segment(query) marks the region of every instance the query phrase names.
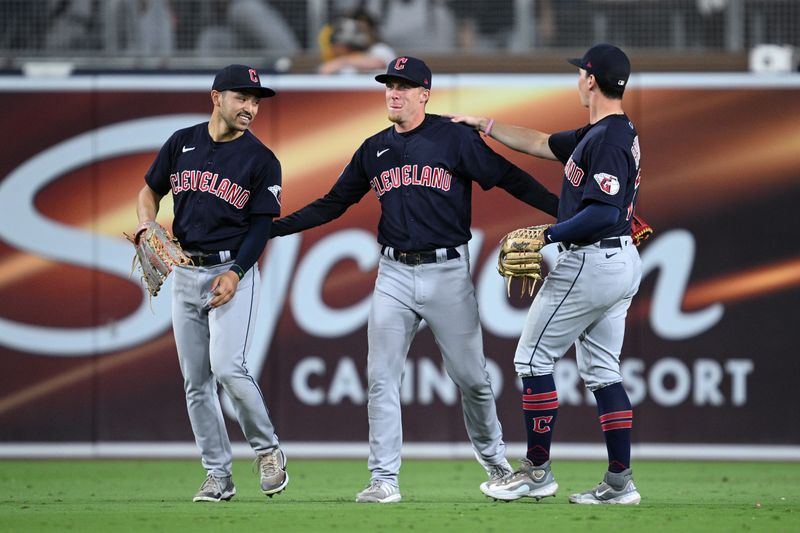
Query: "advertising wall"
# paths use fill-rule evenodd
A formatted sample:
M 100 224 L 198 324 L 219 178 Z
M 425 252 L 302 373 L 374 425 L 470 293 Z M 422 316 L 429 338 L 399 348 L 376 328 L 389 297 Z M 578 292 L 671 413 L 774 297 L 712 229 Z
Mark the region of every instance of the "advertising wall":
M 135 197 L 156 151 L 174 130 L 208 119 L 210 76 L 139 77 L 89 76 L 56 81 L 3 78 L 0 87 L 6 106 L 0 122 L 4 137 L 0 168 L 0 445 L 37 443 L 179 443 L 192 441 L 170 322 L 169 281 L 158 297 L 149 300 L 131 269 L 132 250 L 122 234 L 136 228 Z M 800 363 L 794 329 L 800 326 L 800 233 L 795 209 L 800 199 L 800 81 L 793 77 L 762 80 L 745 75 L 689 76 L 633 76 L 624 104 L 640 135 L 642 170 L 639 209 L 657 231 L 640 249 L 646 276 L 629 312 L 622 358 L 626 385 L 635 409 L 634 440 L 637 444 L 768 445 L 800 449 L 800 401 L 795 389 Z M 262 388 L 282 442 L 366 443 L 366 323 L 379 253 L 376 237 L 379 203 L 371 192 L 339 219 L 323 227 L 270 242 L 261 259 L 263 285 L 257 330 L 247 365 Z M 368 77 L 326 80 L 297 76 L 265 80 L 280 94 L 263 102 L 252 131 L 276 153 L 283 166 L 283 215 L 326 193 L 363 139 L 388 126 L 381 86 Z M 513 294 L 509 299 L 495 266 L 500 236 L 516 227 L 553 221 L 498 189 L 484 192 L 474 185 L 473 230 L 470 252 L 487 358 L 507 442 L 524 442 L 513 354 L 531 298 Z M 428 109 L 432 113 L 467 112 L 552 132 L 584 125 L 589 117 L 579 103 L 573 75 L 559 76 L 438 76 Z M 433 335 L 423 326 L 411 347 L 402 388 L 404 436 L 408 443 L 467 443 L 456 388 L 446 375 Z M 601 442 L 592 395 L 582 389 L 572 349 L 556 369 L 561 409 L 555 440 L 569 444 Z M 562 170 L 557 163 L 539 161 L 486 142 L 558 194 Z M 158 220 L 171 224 L 171 204 L 165 204 Z M 237 424 L 229 419 L 230 436 L 243 440 Z M 547 249 L 546 260 L 552 265 L 557 251 Z

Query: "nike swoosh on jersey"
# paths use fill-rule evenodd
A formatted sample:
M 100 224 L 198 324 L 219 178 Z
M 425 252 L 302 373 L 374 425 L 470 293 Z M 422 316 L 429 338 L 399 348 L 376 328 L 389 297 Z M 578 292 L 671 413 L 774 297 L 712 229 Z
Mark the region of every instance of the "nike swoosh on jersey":
M 381 155 L 382 155 L 389 150 L 388 148 L 386 149 L 377 151 L 377 157 L 381 157 Z
M 182 152 L 185 153 L 193 150 L 197 147 L 192 147 L 188 148 L 185 146 L 182 147 Z
M 615 253 L 606 253 L 605 256 L 607 259 L 612 257 L 616 255 L 617 255 L 618 252 L 613 252 Z

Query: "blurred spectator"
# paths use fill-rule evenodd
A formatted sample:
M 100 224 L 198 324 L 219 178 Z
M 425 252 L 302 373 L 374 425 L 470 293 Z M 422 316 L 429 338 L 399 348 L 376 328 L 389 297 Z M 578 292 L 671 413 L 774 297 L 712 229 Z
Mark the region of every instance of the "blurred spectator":
M 97 0 L 50 0 L 48 7 L 48 17 L 51 22 L 45 40 L 45 48 L 52 51 L 65 51 L 79 49 L 100 49 L 100 39 L 98 33 L 98 22 L 96 16 L 97 12 Z
M 232 51 L 244 49 L 254 49 L 289 55 L 296 53 L 300 47 L 298 40 L 280 12 L 264 0 L 216 0 L 213 6 L 218 15 L 213 20 L 223 20 L 223 25 L 211 25 L 203 29 L 197 39 L 196 53 L 200 55 L 210 55 L 217 54 L 221 51 Z
M 380 40 L 374 20 L 365 10 L 360 10 L 347 17 L 342 17 L 330 24 L 325 26 L 320 33 L 320 54 L 323 62 L 317 70 L 322 74 L 378 72 L 384 71 L 391 60 L 396 57 L 395 51 L 388 45 Z
M 550 46 L 556 33 L 554 8 L 552 0 L 537 0 L 528 10 L 518 14 L 514 18 L 512 34 L 507 47 L 511 52 L 524 52 L 539 47 L 546 47 Z
M 724 11 L 727 7 L 729 0 L 696 0 L 697 9 L 700 14 L 705 16 L 712 14 L 716 12 Z
M 492 50 L 505 49 L 516 52 L 528 51 L 536 47 L 550 46 L 557 33 L 555 23 L 556 5 L 570 4 L 573 0 L 561 0 L 557 3 L 550 0 L 539 0 L 527 3 L 517 3 L 511 0 L 492 2 L 482 2 L 474 0 L 450 0 L 450 5 L 459 18 L 459 31 L 458 40 L 460 48 L 464 50 Z
M 385 42 L 401 53 L 417 50 L 423 50 L 427 53 L 448 52 L 457 48 L 457 20 L 446 0 L 333 0 L 334 12 L 341 13 L 358 9 L 364 9 L 376 20 L 380 20 L 378 26 L 379 32 Z M 494 2 L 484 2 L 490 4 Z
M 168 0 L 105 0 L 104 5 L 104 47 L 107 52 L 127 54 L 143 57 L 153 57 L 164 58 L 172 55 L 175 49 L 175 17 Z
M 498 50 L 506 47 L 513 25 L 513 5 L 512 0 L 489 2 L 470 0 L 451 0 L 450 4 L 458 20 L 458 40 L 459 48 L 466 51 L 483 50 Z
M 381 34 L 388 44 L 401 51 L 414 50 L 423 50 L 427 53 L 448 52 L 454 50 L 457 44 L 457 25 L 455 16 L 444 0 L 386 0 L 380 30 Z

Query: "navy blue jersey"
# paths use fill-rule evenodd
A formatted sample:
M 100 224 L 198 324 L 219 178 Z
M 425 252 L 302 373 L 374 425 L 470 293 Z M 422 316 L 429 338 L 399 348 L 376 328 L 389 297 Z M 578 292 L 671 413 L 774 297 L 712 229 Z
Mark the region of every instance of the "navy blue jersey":
M 238 249 L 250 226 L 249 221 L 251 215 L 279 216 L 280 212 L 281 172 L 280 164 L 274 154 L 249 131 L 230 142 L 216 142 L 211 139 L 207 122 L 176 131 L 163 146 L 145 177 L 146 184 L 161 196 L 172 192 L 174 204 L 173 233 L 185 249 L 211 252 Z
M 381 214 L 378 226 L 378 242 L 402 251 L 416 251 L 458 246 L 470 241 L 472 182 L 477 182 L 484 191 L 498 185 L 525 201 L 555 215 L 558 198 L 527 174 L 491 150 L 473 128 L 436 115 L 426 115 L 422 124 L 410 132 L 398 133 L 393 125 L 365 140 L 353 156 L 328 194 L 291 215 L 274 223 L 272 235 L 286 235 L 323 224 L 339 216 L 371 190 L 381 203 Z
M 640 152 L 638 136 L 634 126 L 625 115 L 610 115 L 593 124 L 587 125 L 579 129 L 556 133 L 550 136 L 549 147 L 554 154 L 565 166 L 564 177 L 558 211 L 558 221 L 562 222 L 571 218 L 592 201 L 616 206 L 620 211 L 620 216 L 615 224 L 590 237 L 589 243 L 608 237 L 630 235 L 630 220 L 634 211 L 640 179 Z

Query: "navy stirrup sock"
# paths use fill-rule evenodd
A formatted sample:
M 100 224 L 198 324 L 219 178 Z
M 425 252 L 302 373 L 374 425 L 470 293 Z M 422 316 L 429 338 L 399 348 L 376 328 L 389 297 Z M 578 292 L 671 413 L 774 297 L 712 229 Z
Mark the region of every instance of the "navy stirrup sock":
M 549 460 L 552 437 L 552 431 L 558 414 L 558 398 L 553 375 L 548 375 L 527 377 L 523 378 L 523 385 L 522 406 L 527 436 L 528 447 L 526 457 L 536 466 L 541 465 Z
M 630 466 L 631 437 L 633 414 L 629 398 L 621 383 L 617 383 L 594 391 L 594 395 L 596 399 L 599 419 L 606 443 L 609 463 L 609 472 L 616 473 L 622 472 Z

